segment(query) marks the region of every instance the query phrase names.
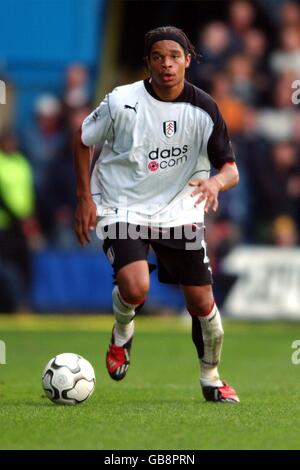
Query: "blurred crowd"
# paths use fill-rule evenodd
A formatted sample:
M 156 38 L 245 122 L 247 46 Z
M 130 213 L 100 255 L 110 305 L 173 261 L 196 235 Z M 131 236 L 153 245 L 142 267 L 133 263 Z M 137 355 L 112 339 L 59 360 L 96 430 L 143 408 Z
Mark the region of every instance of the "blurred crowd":
M 65 86 L 61 96 L 55 96 L 51 94 L 41 94 L 34 103 L 33 119 L 24 124 L 20 132 L 15 132 L 9 127 L 2 130 L 0 138 L 0 245 L 1 249 L 0 272 L 0 293 L 2 309 L 7 312 L 15 309 L 11 302 L 28 304 L 26 297 L 31 277 L 31 251 L 51 247 L 62 249 L 71 249 L 78 246 L 73 229 L 73 221 L 76 204 L 75 181 L 72 152 L 73 133 L 79 128 L 82 122 L 92 109 L 88 70 L 82 64 L 73 64 L 66 69 Z
M 279 7 L 274 16 L 270 10 L 271 33 L 259 26 L 260 20 L 256 2 L 237 0 L 228 3 L 227 17 L 222 21 L 212 21 L 198 32 L 197 51 L 201 56 L 198 64 L 194 63 L 190 72 L 190 79 L 193 83 L 211 94 L 218 104 L 229 129 L 240 172 L 240 182 L 238 187 L 222 195 L 218 216 L 208 221 L 209 229 L 207 235 L 214 267 L 217 271 L 219 261 L 236 243 L 261 244 L 270 244 L 278 246 L 294 246 L 299 244 L 300 214 L 300 107 L 291 100 L 294 92 L 293 83 L 300 78 L 300 2 L 288 1 L 274 2 L 273 6 Z
M 197 51 L 201 56 L 199 63 L 194 61 L 189 72 L 189 80 L 212 95 L 218 104 L 229 129 L 237 158 L 240 175 L 240 185 L 233 190 L 223 194 L 217 216 L 209 218 L 207 234 L 213 267 L 217 271 L 219 260 L 237 243 L 274 244 L 280 246 L 294 246 L 299 244 L 300 212 L 300 107 L 292 102 L 293 82 L 300 79 L 300 6 L 298 1 L 282 1 L 276 16 L 269 15 L 274 25 L 272 35 L 261 28 L 255 2 L 243 0 L 228 1 L 227 17 L 222 20 L 213 21 L 200 28 L 197 38 Z M 89 71 L 81 64 L 73 64 L 66 69 L 65 84 L 60 96 L 43 93 L 34 104 L 34 119 L 23 125 L 21 132 L 14 132 L 12 128 L 2 125 L 0 140 L 0 235 L 1 253 L 0 276 L 0 296 L 6 296 L 8 285 L 25 291 L 30 274 L 30 250 L 46 247 L 67 248 L 78 246 L 73 231 L 73 220 L 76 201 L 75 194 L 75 179 L 72 156 L 72 135 L 90 111 L 95 98 L 91 91 Z M 1 277 L 3 263 L 11 263 L 13 276 L 19 276 L 20 282 L 5 283 Z

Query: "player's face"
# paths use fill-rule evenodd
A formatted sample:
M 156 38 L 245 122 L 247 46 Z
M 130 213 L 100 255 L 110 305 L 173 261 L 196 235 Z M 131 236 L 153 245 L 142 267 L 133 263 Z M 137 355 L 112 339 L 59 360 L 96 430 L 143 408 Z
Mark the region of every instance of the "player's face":
M 148 67 L 150 70 L 153 82 L 159 86 L 169 88 L 178 86 L 184 80 L 186 68 L 190 65 L 191 58 L 190 54 L 185 55 L 184 51 L 180 45 L 176 42 L 171 40 L 164 40 L 153 43 L 149 58 L 147 60 Z

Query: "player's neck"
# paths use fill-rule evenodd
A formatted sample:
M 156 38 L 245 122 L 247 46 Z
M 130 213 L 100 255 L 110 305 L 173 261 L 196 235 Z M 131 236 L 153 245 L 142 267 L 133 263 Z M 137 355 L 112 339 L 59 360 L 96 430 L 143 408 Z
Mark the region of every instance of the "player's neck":
M 172 101 L 176 99 L 182 92 L 184 88 L 184 80 L 181 82 L 172 87 L 169 87 L 161 86 L 156 83 L 152 80 L 151 81 L 151 85 L 156 95 L 161 99 L 165 101 Z

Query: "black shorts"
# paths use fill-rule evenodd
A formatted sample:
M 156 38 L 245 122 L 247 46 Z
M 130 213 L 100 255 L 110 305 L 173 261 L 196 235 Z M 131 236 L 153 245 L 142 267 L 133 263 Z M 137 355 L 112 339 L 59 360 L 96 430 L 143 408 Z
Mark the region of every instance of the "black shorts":
M 124 234 L 120 236 L 120 229 L 121 225 L 128 229 L 128 224 L 117 223 L 112 225 L 107 226 L 103 228 L 104 236 L 103 249 L 114 270 L 114 279 L 119 270 L 123 267 L 135 261 L 142 260 L 148 260 L 149 251 L 151 247 L 156 255 L 159 281 L 163 283 L 174 284 L 179 284 L 189 286 L 212 285 L 212 272 L 206 252 L 206 245 L 204 239 L 204 227 L 196 224 L 168 229 L 155 229 L 155 234 L 144 227 L 143 235 L 139 236 L 135 239 L 129 237 L 123 238 Z M 191 238 L 191 231 L 195 232 L 201 230 L 202 234 L 197 238 Z M 184 228 L 189 228 L 189 238 L 185 237 Z M 139 232 L 140 226 L 130 224 L 134 228 Z M 150 271 L 157 266 L 149 264 Z M 181 231 L 182 235 L 181 238 L 177 238 Z

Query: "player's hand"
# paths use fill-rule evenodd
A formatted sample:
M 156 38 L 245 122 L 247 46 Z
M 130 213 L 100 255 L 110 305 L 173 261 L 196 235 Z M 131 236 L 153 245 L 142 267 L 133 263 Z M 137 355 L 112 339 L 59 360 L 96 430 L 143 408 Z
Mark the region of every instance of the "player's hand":
M 80 197 L 78 200 L 77 206 L 75 214 L 75 232 L 78 240 L 82 247 L 83 245 L 90 242 L 90 238 L 89 231 L 95 229 L 96 225 L 96 206 L 91 196 L 84 197 Z
M 195 207 L 203 201 L 206 200 L 204 210 L 206 214 L 211 207 L 214 212 L 218 209 L 218 197 L 219 191 L 223 188 L 221 183 L 216 177 L 212 177 L 208 179 L 200 179 L 192 181 L 188 184 L 191 186 L 195 186 L 197 188 L 191 193 L 191 197 L 195 196 L 199 194 L 200 196 L 196 201 L 194 205 Z

